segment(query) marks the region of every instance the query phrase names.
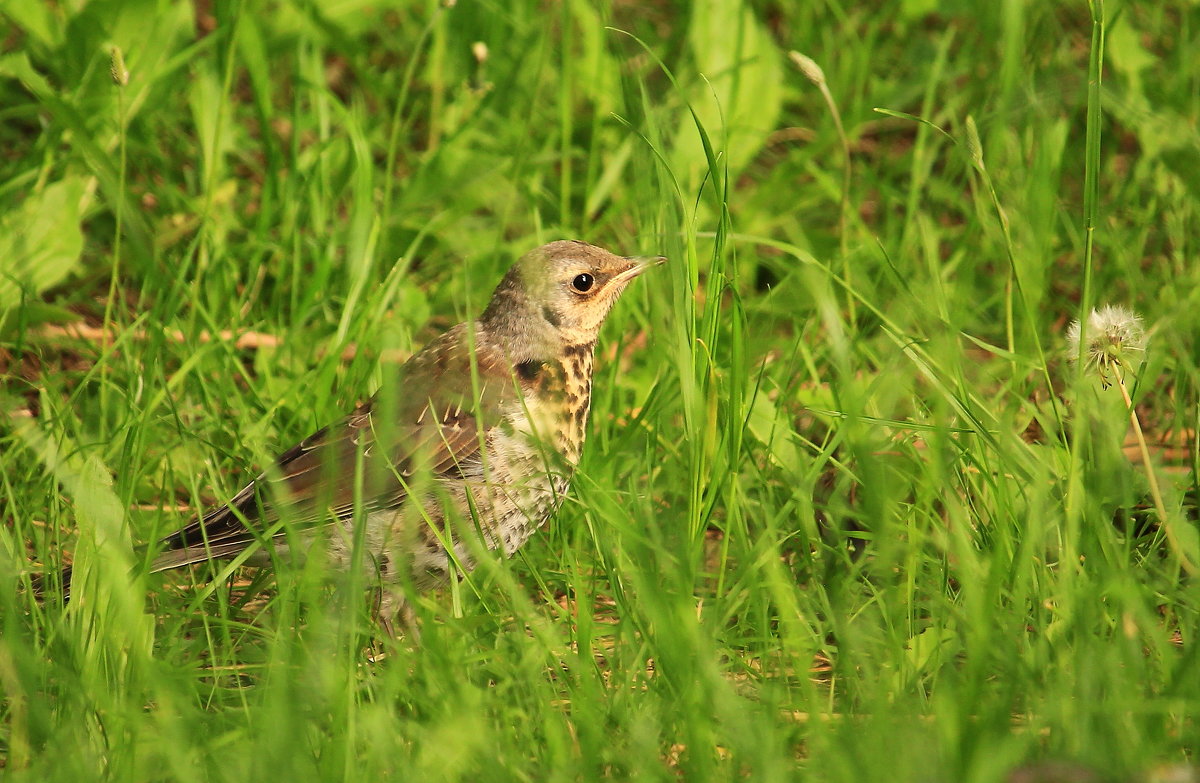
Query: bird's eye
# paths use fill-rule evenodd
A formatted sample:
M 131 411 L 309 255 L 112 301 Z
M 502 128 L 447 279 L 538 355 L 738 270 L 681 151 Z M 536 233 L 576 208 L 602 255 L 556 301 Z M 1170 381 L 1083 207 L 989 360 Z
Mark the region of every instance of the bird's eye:
M 581 273 L 574 278 L 572 282 L 572 287 L 577 291 L 581 293 L 585 293 L 593 287 L 595 280 L 592 275 L 585 273 Z

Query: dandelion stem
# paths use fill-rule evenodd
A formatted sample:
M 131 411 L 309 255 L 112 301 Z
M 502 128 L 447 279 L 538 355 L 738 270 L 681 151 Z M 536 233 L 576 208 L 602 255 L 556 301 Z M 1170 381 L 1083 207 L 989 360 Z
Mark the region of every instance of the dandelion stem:
M 1118 385 L 1125 403 L 1145 467 L 1149 487 L 1161 525 L 1172 553 L 1178 558 L 1184 571 L 1194 577 L 1200 570 L 1186 555 L 1175 533 L 1172 521 L 1168 517 L 1165 505 L 1141 426 L 1125 382 L 1123 369 L 1120 364 L 1115 364 L 1114 369 Z

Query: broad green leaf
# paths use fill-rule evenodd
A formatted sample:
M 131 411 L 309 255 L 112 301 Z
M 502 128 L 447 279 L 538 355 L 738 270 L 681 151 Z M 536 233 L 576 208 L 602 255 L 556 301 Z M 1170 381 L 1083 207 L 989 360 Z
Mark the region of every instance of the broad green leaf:
M 1131 26 L 1126 16 L 1122 15 L 1115 20 L 1106 33 L 1106 46 L 1110 60 L 1116 69 L 1130 78 L 1134 78 L 1143 71 L 1158 64 L 1159 60 L 1141 44 L 1142 34 Z
M 0 17 L 7 17 L 25 34 L 42 46 L 53 48 L 61 44 L 62 26 L 57 21 L 51 4 L 26 0 L 0 0 Z
M 82 202 L 90 193 L 84 177 L 69 177 L 32 194 L 14 210 L 0 217 L 0 311 L 6 311 L 19 305 L 23 298 L 32 298 L 64 280 L 79 265 L 83 244 L 81 221 Z
M 801 471 L 802 465 L 801 455 L 793 440 L 792 428 L 787 419 L 761 390 L 755 397 L 750 413 L 748 424 L 752 434 L 765 445 L 773 460 L 790 473 L 797 476 Z
M 914 672 L 923 673 L 933 664 L 935 665 L 958 653 L 962 647 L 957 634 L 952 629 L 930 627 L 918 633 L 910 639 L 905 655 Z
M 760 151 L 769 133 L 775 129 L 780 113 L 782 98 L 782 55 L 767 31 L 746 4 L 724 0 L 704 0 L 694 5 L 689 30 L 689 43 L 699 71 L 705 78 L 693 86 L 688 99 L 696 118 L 687 112 L 681 118 L 674 164 L 681 175 L 699 174 L 709 163 L 695 126 L 698 121 L 723 156 L 730 173 L 736 174 Z
M 606 30 L 602 16 L 595 7 L 584 3 L 572 4 L 571 12 L 575 19 L 580 56 L 574 64 L 579 87 L 595 103 L 597 112 L 606 114 L 616 109 L 615 96 L 619 94 L 618 77 L 620 66 L 609 53 L 606 44 L 612 35 Z
M 26 302 L 21 309 L 8 311 L 0 316 L 0 340 L 8 340 L 21 331 L 37 325 L 52 324 L 64 324 L 81 321 L 81 315 L 61 306 L 39 301 Z
M 88 456 L 64 434 L 49 434 L 32 421 L 24 420 L 14 428 L 18 436 L 38 458 L 73 503 L 80 537 L 75 552 L 70 609 L 79 625 L 81 637 L 96 641 L 85 652 L 84 674 L 94 685 L 125 686 L 130 659 L 149 658 L 153 636 L 153 622 L 145 613 L 140 588 L 130 584 L 133 556 L 130 532 L 124 507 L 114 491 L 109 471 L 95 454 Z M 43 394 L 43 406 L 54 407 Z

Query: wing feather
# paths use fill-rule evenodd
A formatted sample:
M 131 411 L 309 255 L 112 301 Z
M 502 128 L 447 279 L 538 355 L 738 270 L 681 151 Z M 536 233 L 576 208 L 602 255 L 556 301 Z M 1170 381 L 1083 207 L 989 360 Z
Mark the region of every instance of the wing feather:
M 153 572 L 214 558 L 231 557 L 256 541 L 283 536 L 280 520 L 285 517 L 293 530 L 351 517 L 354 512 L 356 466 L 361 458 L 365 470 L 363 513 L 398 507 L 407 497 L 407 479 L 419 470 L 435 477 L 455 474 L 463 464 L 477 457 L 486 432 L 499 421 L 506 407 L 518 398 L 509 360 L 476 332 L 473 351 L 468 345 L 465 325 L 458 325 L 414 356 L 398 369 L 400 392 L 389 411 L 380 410 L 383 404 L 377 396 L 339 422 L 318 431 L 281 455 L 274 465 L 237 493 L 229 502 L 206 513 L 160 541 L 165 550 L 152 563 Z

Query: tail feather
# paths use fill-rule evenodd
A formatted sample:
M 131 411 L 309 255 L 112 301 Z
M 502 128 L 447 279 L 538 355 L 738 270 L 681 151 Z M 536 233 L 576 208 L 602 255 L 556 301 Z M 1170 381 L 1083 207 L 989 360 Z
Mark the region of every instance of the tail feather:
M 151 563 L 147 573 L 156 573 L 197 563 L 226 558 L 232 558 L 246 549 L 248 544 L 244 539 L 220 542 L 210 542 L 208 546 L 202 545 L 183 546 L 165 551 L 156 556 Z M 69 565 L 63 567 L 59 573 L 58 583 L 60 590 L 54 591 L 54 583 L 49 573 L 34 575 L 32 579 L 33 594 L 39 602 L 44 603 L 50 594 L 60 594 L 64 604 L 70 601 L 73 572 L 73 567 Z
M 215 559 L 230 558 L 243 551 L 247 545 L 244 541 L 232 541 L 223 543 L 213 543 L 208 546 L 186 546 L 160 553 L 151 563 L 149 573 L 155 573 Z
M 194 517 L 186 525 L 160 540 L 159 545 L 166 548 L 151 561 L 148 573 L 156 573 L 193 564 L 235 557 L 257 540 L 246 528 L 242 520 L 247 516 L 256 516 L 255 483 L 251 482 L 227 505 L 216 507 L 205 514 Z M 44 601 L 53 584 L 48 573 L 33 578 L 33 589 L 38 601 Z M 66 566 L 61 570 L 59 580 L 63 602 L 69 601 L 71 592 L 72 566 Z

